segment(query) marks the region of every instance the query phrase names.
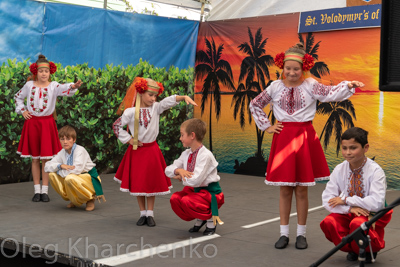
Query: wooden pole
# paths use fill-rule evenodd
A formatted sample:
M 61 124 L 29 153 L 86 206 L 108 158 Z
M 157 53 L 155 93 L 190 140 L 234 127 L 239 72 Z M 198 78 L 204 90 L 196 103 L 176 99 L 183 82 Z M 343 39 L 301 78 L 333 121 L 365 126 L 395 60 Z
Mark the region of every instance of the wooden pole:
M 103 8 L 106 9 L 107 9 L 107 0 L 104 0 L 104 4 Z

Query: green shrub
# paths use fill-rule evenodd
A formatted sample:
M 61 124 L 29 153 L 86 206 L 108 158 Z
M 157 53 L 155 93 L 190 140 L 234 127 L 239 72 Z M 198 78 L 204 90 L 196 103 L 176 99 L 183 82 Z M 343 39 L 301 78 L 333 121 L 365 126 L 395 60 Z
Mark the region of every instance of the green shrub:
M 126 89 L 136 76 L 149 77 L 164 84 L 165 90 L 158 100 L 173 94 L 193 96 L 193 68 L 180 70 L 174 66 L 169 69 L 155 67 L 142 60 L 135 66 L 130 65 L 126 67 L 107 65 L 101 69 L 89 68 L 87 64 L 64 67 L 60 64 L 56 64 L 58 68 L 52 80 L 62 83 L 80 80 L 84 83 L 73 97 L 59 97 L 56 107 L 58 128 L 68 124 L 74 126 L 77 131 L 77 143 L 85 147 L 96 163 L 98 171 L 102 173 L 115 172 L 126 150 L 127 146 L 118 141 L 113 132 L 112 125 L 117 118 L 116 111 L 124 96 Z M 23 159 L 16 153 L 21 132 L 24 121 L 23 117 L 15 113 L 14 95 L 26 82 L 27 78 L 30 74 L 28 60 L 18 62 L 14 59 L 2 64 L 0 68 L 0 104 L 2 108 L 0 112 L 0 130 L 2 134 L 0 138 L 0 183 L 25 181 L 29 179 L 30 173 L 30 159 Z M 160 131 L 158 142 L 167 163 L 170 164 L 181 152 L 183 148 L 179 140 L 179 128 L 182 121 L 193 116 L 193 108 L 181 102 L 179 105 L 163 113 L 160 119 Z

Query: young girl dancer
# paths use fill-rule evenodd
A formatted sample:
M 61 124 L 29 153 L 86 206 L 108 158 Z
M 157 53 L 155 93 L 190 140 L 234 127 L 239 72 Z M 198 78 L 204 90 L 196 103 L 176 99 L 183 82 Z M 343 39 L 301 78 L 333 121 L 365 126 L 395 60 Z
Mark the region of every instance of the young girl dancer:
M 41 201 L 45 202 L 49 202 L 48 191 L 49 176 L 44 170 L 45 163 L 55 155 L 62 149 L 58 136 L 56 124 L 52 114 L 55 110 L 56 100 L 57 96 L 72 96 L 81 85 L 81 81 L 74 83 L 60 84 L 54 81 L 52 83 L 50 75 L 56 73 L 57 67 L 53 62 L 49 62 L 43 55 L 39 55 L 38 60 L 34 63 L 30 65 L 30 70 L 33 75 L 28 78 L 28 82 L 15 94 L 16 112 L 24 117 L 25 120 L 21 135 L 17 152 L 22 157 L 32 157 L 32 173 L 34 184 L 34 196 L 31 201 L 37 202 Z M 42 188 L 40 185 L 40 173 L 42 173 Z M 40 166 L 40 161 L 42 161 L 42 169 Z M 23 103 L 26 98 L 26 105 Z
M 119 108 L 117 114 L 124 114 L 113 123 L 114 132 L 119 140 L 123 143 L 129 143 L 129 146 L 125 154 L 114 178 L 117 182 L 121 183 L 120 191 L 125 192 L 130 192 L 131 195 L 136 196 L 140 210 L 140 217 L 137 223 L 138 226 L 147 225 L 151 227 L 155 226 L 154 215 L 155 195 L 165 195 L 170 193 L 171 184 L 170 180 L 164 173 L 166 164 L 160 149 L 156 141 L 159 131 L 159 119 L 162 112 L 176 105 L 183 100 L 188 104 L 197 105 L 190 97 L 174 95 L 166 98 L 159 102 L 156 101 L 157 96 L 161 94 L 164 89 L 162 84 L 151 79 L 145 78 L 137 77 L 130 86 L 124 99 Z M 126 130 L 122 128 L 126 125 L 130 128 Z
M 281 237 L 275 244 L 276 249 L 284 249 L 289 243 L 289 220 L 293 191 L 295 195 L 298 219 L 296 245 L 297 249 L 307 249 L 306 232 L 306 224 L 308 209 L 308 186 L 313 186 L 317 180 L 324 180 L 329 178 L 330 172 L 318 137 L 312 125 L 312 121 L 316 112 L 317 100 L 322 102 L 341 101 L 350 97 L 355 91 L 354 87 L 364 87 L 363 83 L 356 81 L 344 81 L 335 86 L 327 86 L 319 83 L 314 79 L 305 77 L 307 73 L 314 65 L 313 57 L 306 53 L 301 42 L 282 53 L 278 54 L 275 58 L 275 64 L 283 70 L 280 80 L 275 81 L 254 99 L 251 101 L 250 108 L 253 118 L 260 129 L 274 134 L 269 157 L 265 184 L 280 186 L 280 199 L 279 203 L 280 219 L 280 229 Z M 276 124 L 272 126 L 263 108 L 270 103 L 277 120 Z

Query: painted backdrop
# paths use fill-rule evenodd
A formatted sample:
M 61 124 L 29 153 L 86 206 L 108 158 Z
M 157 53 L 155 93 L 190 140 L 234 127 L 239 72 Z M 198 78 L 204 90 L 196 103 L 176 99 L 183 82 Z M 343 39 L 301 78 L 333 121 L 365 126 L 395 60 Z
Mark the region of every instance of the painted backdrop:
M 398 168 L 400 161 L 400 125 L 396 123 L 399 112 L 400 93 L 380 92 L 378 88 L 379 71 L 380 27 L 298 34 L 299 13 L 210 22 L 201 23 L 199 31 L 196 65 L 197 76 L 195 90 L 195 100 L 203 106 L 195 111 L 195 116 L 207 121 L 211 135 L 207 135 L 205 142 L 207 146 L 211 147 L 219 163 L 219 170 L 223 172 L 263 175 L 268 157 L 272 136 L 257 129 L 249 113 L 248 104 L 265 86 L 271 80 L 276 80 L 278 68 L 273 64 L 273 59 L 277 53 L 282 52 L 299 41 L 304 41 L 308 50 L 317 60 L 316 66 L 312 71 L 314 78 L 325 84 L 337 84 L 343 80 L 359 80 L 367 84 L 346 102 L 333 103 L 326 106 L 329 111 L 325 114 L 317 114 L 313 122 L 322 144 L 326 146 L 325 153 L 331 170 L 343 160 L 335 138 L 352 123 L 369 131 L 370 149 L 367 156 L 376 160 L 384 169 L 388 178 L 388 187 L 400 189 Z M 214 76 L 218 81 L 218 86 L 214 90 L 209 87 Z M 336 121 L 339 128 L 328 128 Z

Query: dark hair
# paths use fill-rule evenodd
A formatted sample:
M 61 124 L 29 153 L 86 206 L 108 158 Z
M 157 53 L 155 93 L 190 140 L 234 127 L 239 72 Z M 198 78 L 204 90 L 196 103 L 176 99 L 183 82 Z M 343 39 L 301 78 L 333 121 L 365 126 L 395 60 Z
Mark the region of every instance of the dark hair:
M 68 138 L 73 138 L 75 141 L 77 136 L 75 129 L 71 126 L 69 125 L 65 125 L 67 126 L 63 126 L 59 131 L 59 135 L 58 133 L 59 138 L 65 137 Z
M 50 63 L 46 58 L 44 55 L 40 54 L 37 59 L 36 64 L 43 62 L 49 63 L 50 65 Z M 35 81 L 37 80 L 37 76 L 36 76 L 32 74 L 32 75 L 27 78 L 27 82 L 28 81 L 32 80 Z M 51 74 L 49 77 L 49 82 L 51 82 Z
M 190 135 L 193 131 L 195 133 L 196 139 L 197 141 L 202 142 L 206 132 L 206 124 L 205 122 L 201 120 L 196 118 L 192 118 L 192 119 L 187 120 L 182 123 L 181 127 L 184 128 L 185 132 Z
M 38 57 L 37 61 L 36 62 L 37 64 L 43 62 L 49 63 L 49 62 L 44 55 L 40 54 Z
M 300 54 L 304 56 L 306 53 L 306 51 L 305 51 L 303 43 L 300 42 L 298 43 L 292 47 L 290 47 L 287 51 L 286 49 L 285 54 L 289 52 L 299 53 Z
M 365 130 L 361 128 L 357 127 L 353 127 L 348 129 L 341 135 L 341 140 L 349 140 L 353 138 L 354 138 L 354 140 L 362 145 L 363 148 L 367 143 L 368 145 L 368 132 Z

